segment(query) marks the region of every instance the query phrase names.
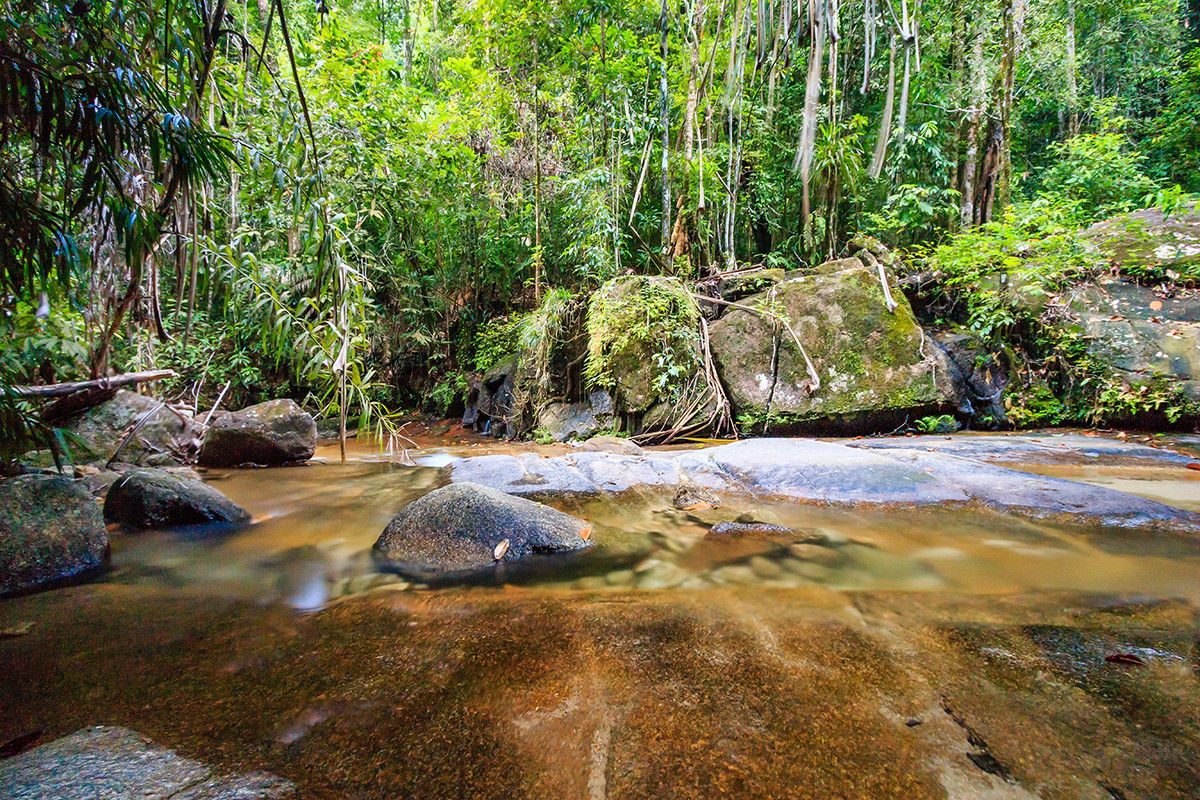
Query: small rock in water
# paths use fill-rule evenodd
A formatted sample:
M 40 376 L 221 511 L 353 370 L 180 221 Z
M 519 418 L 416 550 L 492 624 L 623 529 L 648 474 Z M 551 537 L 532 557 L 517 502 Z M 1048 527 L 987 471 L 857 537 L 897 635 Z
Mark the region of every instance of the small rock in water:
M 743 565 L 731 565 L 718 568 L 712 571 L 709 576 L 713 581 L 719 584 L 740 585 L 744 586 L 758 584 L 761 580 L 751 567 Z
M 608 585 L 619 587 L 632 585 L 635 577 L 633 570 L 626 569 L 612 572 L 605 576 L 605 581 Z
M 719 522 L 709 530 L 709 535 L 720 536 L 758 535 L 765 534 L 786 534 L 792 532 L 788 528 L 771 524 L 761 523 Z
M 679 488 L 674 497 L 672 503 L 676 509 L 687 511 L 719 507 L 721 503 L 720 499 L 710 491 L 696 484 L 685 484 Z
M 773 579 L 778 577 L 783 574 L 783 569 L 778 563 L 770 559 L 761 556 L 757 556 L 750 559 L 749 565 L 755 574 L 764 579 Z
M 652 590 L 673 588 L 684 582 L 689 577 L 689 573 L 676 565 L 668 562 L 660 562 L 653 567 L 640 573 L 636 582 L 636 588 L 646 590 Z
M 787 546 L 789 553 L 800 560 L 830 565 L 838 560 L 838 553 L 830 548 L 814 544 L 800 543 L 795 543 Z

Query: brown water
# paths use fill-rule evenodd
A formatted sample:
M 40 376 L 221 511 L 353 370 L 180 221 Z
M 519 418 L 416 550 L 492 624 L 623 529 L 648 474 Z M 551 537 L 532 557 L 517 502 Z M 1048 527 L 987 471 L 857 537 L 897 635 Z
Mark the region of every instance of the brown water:
M 1005 799 L 1200 798 L 1200 542 L 1176 536 L 1050 525 L 981 510 L 865 511 L 729 498 L 726 508 L 677 513 L 665 495 L 649 493 L 567 507 L 593 522 L 595 549 L 564 572 L 519 574 L 471 586 L 428 589 L 376 571 L 368 550 L 389 519 L 404 505 L 437 485 L 447 457 L 505 451 L 493 442 L 460 438 L 400 458 L 355 443 L 345 466 L 330 447 L 309 467 L 211 473 L 205 477 L 255 516 L 254 526 L 233 534 L 199 537 L 179 532 L 113 535 L 113 570 L 103 581 L 0 602 L 0 628 L 29 632 L 0 640 L 0 742 L 38 731 L 43 741 L 91 724 L 122 724 L 227 770 L 267 769 L 295 781 L 301 798 L 906 798 Z M 1200 510 L 1200 472 L 1068 463 L 1027 469 L 1105 485 Z M 703 536 L 714 522 L 739 518 L 798 528 L 823 546 L 796 549 L 793 536 L 715 544 Z M 1142 663 L 1111 662 L 1114 653 Z M 549 456 L 567 447 L 536 447 Z
M 1037 590 L 1128 592 L 1200 602 L 1200 543 L 1179 536 L 1065 527 L 987 511 L 939 510 L 881 511 L 821 507 L 730 496 L 721 509 L 684 513 L 671 508 L 669 494 L 644 492 L 617 499 L 605 498 L 559 506 L 594 523 L 595 549 L 552 574 L 518 571 L 484 580 L 565 589 L 707 590 L 720 585 L 799 587 L 813 584 L 836 590 L 887 590 L 992 593 Z M 368 443 L 353 443 L 348 464 L 338 463 L 335 448 L 323 448 L 315 462 L 305 467 L 209 472 L 207 480 L 254 515 L 255 525 L 236 534 L 197 538 L 170 532 L 114 537 L 112 583 L 155 584 L 313 610 L 339 598 L 384 586 L 413 589 L 398 578 L 378 573 L 369 550 L 381 531 L 400 508 L 441 483 L 441 467 L 457 456 L 522 449 L 500 443 L 449 445 L 396 455 L 381 453 Z M 1178 469 L 1037 464 L 1028 470 L 1102 485 L 1200 511 L 1200 474 Z M 795 536 L 716 542 L 704 536 L 714 523 L 741 519 L 801 530 L 831 546 L 790 548 Z M 548 455 L 567 450 L 561 446 L 540 448 Z

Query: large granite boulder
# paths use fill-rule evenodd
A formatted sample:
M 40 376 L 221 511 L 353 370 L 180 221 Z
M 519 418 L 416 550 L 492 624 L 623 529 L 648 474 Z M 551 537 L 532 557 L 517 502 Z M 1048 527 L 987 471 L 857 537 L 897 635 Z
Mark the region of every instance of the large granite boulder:
M 120 389 L 113 398 L 60 423 L 67 435 L 74 463 L 107 463 L 121 446 L 117 460 L 124 463 L 147 466 L 164 466 L 188 462 L 197 450 L 201 436 L 201 426 L 191 419 L 164 405 L 156 399 Z M 135 426 L 137 431 L 122 448 L 121 443 Z
M 1146 278 L 1172 278 L 1168 271 L 1175 273 L 1175 277 L 1182 275 L 1200 275 L 1200 203 L 1167 217 L 1160 208 L 1152 208 L 1121 215 L 1095 224 L 1080 234 L 1080 240 L 1085 249 L 1101 257 L 1125 274 Z
M 1136 384 L 1158 381 L 1178 389 L 1193 402 L 1200 402 L 1200 294 L 1195 291 L 1166 296 L 1148 287 L 1111 278 L 1106 280 L 1080 286 L 1071 291 L 1066 299 L 1090 354 L 1123 380 Z
M 761 314 L 734 308 L 710 326 L 712 352 L 735 409 L 743 419 L 766 423 L 768 428 L 783 430 L 801 428 L 855 430 L 893 427 L 906 419 L 956 408 L 957 400 L 951 388 L 937 376 L 947 366 L 943 353 L 923 334 L 904 295 L 893 286 L 894 310 L 889 312 L 877 270 L 853 258 L 825 265 L 814 274 L 791 276 L 769 291 L 747 298 L 742 304 L 784 315 L 815 365 L 821 384 L 815 392 L 803 357 L 786 329 Z
M 158 529 L 186 525 L 219 524 L 243 524 L 250 521 L 250 514 L 231 501 L 218 491 L 198 480 L 183 477 L 160 470 L 139 468 L 126 473 L 110 487 L 104 502 L 104 518 L 106 523 L 117 523 L 140 529 L 151 528 Z
M 108 556 L 108 538 L 100 509 L 84 485 L 59 476 L 29 475 L 0 481 L 0 595 L 24 591 L 55 582 L 85 575 L 103 566 Z
M 451 574 L 475 572 L 537 554 L 565 553 L 589 547 L 590 523 L 544 505 L 476 484 L 459 483 L 433 491 L 408 505 L 387 526 L 375 544 L 376 555 L 390 567 L 403 574 L 425 579 Z
M 288 398 L 266 402 L 234 412 L 222 414 L 214 419 L 205 437 L 199 456 L 200 465 L 215 467 L 230 467 L 248 463 L 262 465 L 275 465 L 305 461 L 312 457 L 316 447 L 317 430 L 315 420 L 297 404 Z

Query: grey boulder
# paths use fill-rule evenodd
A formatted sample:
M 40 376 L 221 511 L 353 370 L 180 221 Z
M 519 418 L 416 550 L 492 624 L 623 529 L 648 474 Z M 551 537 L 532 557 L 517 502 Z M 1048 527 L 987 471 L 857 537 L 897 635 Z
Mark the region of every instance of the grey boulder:
M 25 591 L 58 581 L 82 576 L 103 566 L 108 555 L 108 537 L 99 508 L 85 486 L 60 476 L 30 475 L 0 481 L 0 595 Z
M 211 769 L 198 761 L 179 755 L 127 728 L 102 726 L 81 730 L 0 762 L 0 796 L 14 800 L 126 800 L 158 800 L 265 800 L 291 795 L 295 788 L 290 782 L 268 773 L 258 772 L 213 777 Z
M 306 461 L 316 452 L 317 428 L 314 418 L 289 398 L 266 402 L 217 417 L 209 428 L 199 455 L 199 464 L 212 467 L 231 467 L 243 464 L 275 465 Z
M 565 553 L 589 548 L 590 524 L 553 508 L 476 484 L 459 483 L 436 490 L 409 504 L 392 519 L 375 544 L 375 556 L 400 573 L 422 578 L 477 571 L 537 554 Z
M 157 470 L 140 468 L 128 472 L 111 486 L 105 499 L 104 510 L 104 522 L 121 524 L 136 528 L 166 528 L 184 525 L 207 524 L 242 524 L 250 521 L 250 514 L 218 491 L 200 481 Z

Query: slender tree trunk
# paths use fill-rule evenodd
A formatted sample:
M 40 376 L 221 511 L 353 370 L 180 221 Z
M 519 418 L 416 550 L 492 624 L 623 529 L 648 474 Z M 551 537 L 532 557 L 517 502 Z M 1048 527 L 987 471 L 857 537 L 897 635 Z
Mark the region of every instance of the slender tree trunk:
M 1012 120 L 1015 90 L 1015 80 L 1016 64 L 1019 58 L 1027 5 L 1027 0 L 1007 0 L 1004 14 L 1005 40 L 1001 93 L 999 159 L 997 166 L 997 181 L 994 199 L 1000 210 L 1010 202 L 1012 190 L 1012 166 L 1011 155 L 1013 134 Z
M 973 48 L 969 68 L 971 79 L 971 105 L 965 131 L 966 146 L 963 165 L 960 201 L 960 225 L 963 230 L 969 228 L 974 224 L 976 217 L 977 176 L 979 165 L 979 149 L 982 123 L 985 111 L 986 95 L 986 78 L 984 74 L 983 55 L 984 38 L 981 25 L 977 24 L 972 27 L 974 34 Z
M 1068 121 L 1067 136 L 1073 136 L 1079 134 L 1078 66 L 1076 52 L 1076 39 L 1075 6 L 1074 0 L 1067 0 L 1066 39 L 1067 63 L 1067 111 Z
M 659 120 L 661 135 L 661 184 L 662 204 L 661 227 L 661 245 L 665 266 L 669 267 L 669 256 L 671 225 L 671 195 L 669 181 L 669 139 L 667 62 L 668 56 L 668 0 L 662 0 L 659 19 L 660 33 Z

